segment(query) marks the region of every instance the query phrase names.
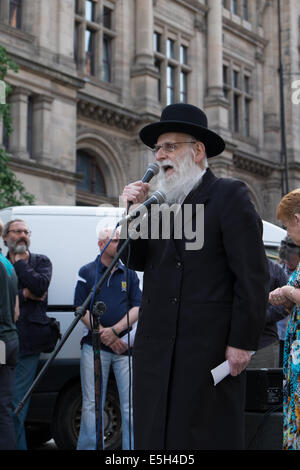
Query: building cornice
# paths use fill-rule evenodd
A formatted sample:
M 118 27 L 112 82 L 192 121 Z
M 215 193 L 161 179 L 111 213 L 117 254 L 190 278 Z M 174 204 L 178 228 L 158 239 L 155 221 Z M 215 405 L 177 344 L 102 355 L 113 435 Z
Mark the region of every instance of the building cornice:
M 5 46 L 8 54 L 10 58 L 18 64 L 22 68 L 43 76 L 49 79 L 60 82 L 64 85 L 70 86 L 76 89 L 80 89 L 85 86 L 85 82 L 84 78 L 78 77 L 75 73 L 73 74 L 66 69 L 64 70 L 59 70 L 59 64 L 54 63 L 50 65 L 42 62 L 42 58 L 38 55 L 29 57 L 21 54 L 13 48 L 9 46 Z
M 255 46 L 258 47 L 263 48 L 267 45 L 268 41 L 264 38 L 257 34 L 238 24 L 230 19 L 223 16 L 223 30 L 229 32 L 235 36 L 237 36 L 244 40 L 246 39 Z
M 208 12 L 209 8 L 205 5 L 204 5 L 197 0 L 175 0 L 175 2 L 193 11 L 198 12 L 203 12 L 204 14 Z
M 35 36 L 27 32 L 25 32 L 17 28 L 15 28 L 11 26 L 1 22 L 0 25 L 0 32 L 6 34 L 9 38 L 14 37 L 23 41 L 33 44 L 35 40 Z
M 34 160 L 28 160 L 20 159 L 10 156 L 8 163 L 9 168 L 14 171 L 18 171 L 38 177 L 44 178 L 51 179 L 65 183 L 76 184 L 81 181 L 81 177 L 77 173 L 46 165 L 39 163 Z
M 237 150 L 233 151 L 233 164 L 236 168 L 244 170 L 250 173 L 265 177 L 269 177 L 273 171 L 282 171 L 281 165 L 274 163 L 272 163 L 266 160 L 245 152 Z
M 79 93 L 78 98 L 77 110 L 78 114 L 93 120 L 99 121 L 111 126 L 128 131 L 135 129 L 141 122 L 141 118 L 138 114 L 128 110 L 92 97 Z

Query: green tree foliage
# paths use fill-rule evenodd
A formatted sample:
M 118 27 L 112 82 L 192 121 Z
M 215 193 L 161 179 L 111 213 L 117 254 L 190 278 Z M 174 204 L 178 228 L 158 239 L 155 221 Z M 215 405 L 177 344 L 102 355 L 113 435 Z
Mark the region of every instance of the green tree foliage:
M 3 208 L 17 205 L 28 204 L 33 204 L 34 200 L 34 196 L 26 192 L 24 185 L 8 167 L 9 155 L 4 148 L 0 147 L 0 209 Z M 0 45 L 0 80 L 6 83 L 5 92 L 7 97 L 11 91 L 11 88 L 5 81 L 6 76 L 9 69 L 18 72 L 18 65 L 7 56 L 6 49 Z M 0 114 L 2 117 L 7 135 L 11 134 L 12 130 L 13 130 L 9 104 L 0 104 Z

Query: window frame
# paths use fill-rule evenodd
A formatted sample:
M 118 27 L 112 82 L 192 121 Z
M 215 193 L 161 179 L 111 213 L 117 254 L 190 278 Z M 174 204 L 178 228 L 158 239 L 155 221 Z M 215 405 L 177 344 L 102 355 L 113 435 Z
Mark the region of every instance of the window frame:
M 89 149 L 81 148 L 76 150 L 76 172 L 79 173 L 77 165 L 78 154 L 81 153 L 84 158 L 88 159 L 89 165 L 89 171 L 88 190 L 79 187 L 80 181 L 77 185 L 76 189 L 77 193 L 81 193 L 85 195 L 89 195 L 97 197 L 107 197 L 107 189 L 103 171 L 102 170 L 97 157 Z M 96 180 L 96 174 L 97 170 L 101 178 L 103 187 L 103 193 L 95 192 Z
M 252 126 L 251 122 L 253 97 L 253 89 L 252 82 L 253 72 L 250 68 L 231 60 L 224 60 L 223 65 L 223 91 L 224 97 L 230 102 L 230 118 L 229 120 L 231 132 L 241 138 L 251 139 L 252 135 Z
M 158 101 L 163 105 L 167 105 L 178 101 L 183 102 L 182 99 L 188 100 L 189 86 L 189 78 L 192 68 L 189 64 L 189 39 L 178 32 L 173 31 L 165 26 L 160 26 L 155 23 L 153 34 L 154 65 L 159 75 L 157 91 Z M 185 91 L 182 90 L 182 73 L 185 77 Z M 169 79 L 171 69 L 173 79 L 171 84 Z M 183 47 L 185 58 L 183 62 L 182 55 Z
M 22 0 L 9 0 L 9 13 L 8 24 L 12 27 L 16 29 L 21 30 L 22 28 L 23 12 L 23 8 L 24 6 Z M 11 10 L 13 5 L 15 5 L 17 18 L 16 19 L 16 25 L 12 24 L 11 19 Z
M 74 29 L 74 58 L 77 68 L 79 74 L 86 77 L 110 84 L 114 83 L 114 45 L 117 34 L 115 30 L 115 13 L 116 5 L 115 1 L 101 0 L 78 0 L 75 4 L 74 19 L 75 24 Z M 89 56 L 93 65 L 90 73 L 86 66 L 87 61 L 86 40 L 86 31 L 90 31 L 94 41 L 92 54 Z M 94 3 L 92 20 L 86 17 L 86 2 Z M 104 9 L 111 11 L 110 20 L 110 29 L 104 23 Z M 109 63 L 104 58 L 104 49 L 103 51 L 104 39 L 109 45 Z M 103 72 L 104 68 L 108 73 Z

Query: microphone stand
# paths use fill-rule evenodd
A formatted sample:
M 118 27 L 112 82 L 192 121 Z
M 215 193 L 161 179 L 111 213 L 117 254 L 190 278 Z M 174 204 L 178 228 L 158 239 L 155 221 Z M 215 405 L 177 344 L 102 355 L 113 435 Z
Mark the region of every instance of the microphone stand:
M 102 395 L 101 391 L 102 387 L 102 374 L 100 354 L 101 349 L 100 330 L 100 316 L 104 313 L 106 309 L 106 305 L 101 300 L 94 305 L 92 314 L 93 318 L 93 325 L 92 340 L 94 360 L 94 378 L 95 408 L 96 450 L 103 450 L 103 437 L 102 422 L 102 418 L 99 412 L 101 408 Z
M 117 252 L 115 257 L 104 273 L 102 277 L 97 284 L 95 288 L 93 288 L 84 302 L 75 313 L 75 318 L 66 331 L 47 361 L 22 399 L 14 411 L 17 416 L 24 407 L 26 402 L 42 379 L 57 355 L 76 326 L 86 313 L 90 306 L 91 301 L 94 295 L 98 295 L 104 283 L 109 276 L 111 271 L 118 261 L 130 242 L 130 237 L 128 237 Z M 100 358 L 100 346 L 97 353 L 94 356 L 94 363 L 98 364 L 98 355 Z M 99 398 L 98 393 L 95 389 L 95 399 L 96 397 L 95 408 L 99 405 Z M 97 351 L 98 339 L 100 343 L 100 334 L 97 330 L 95 334 L 97 338 L 95 345 Z M 99 376 L 96 377 L 95 384 L 95 388 L 99 381 Z M 98 314 L 96 311 L 96 325 L 98 320 Z M 98 425 L 97 412 L 96 414 L 96 426 Z M 97 446 L 102 444 L 102 438 L 97 441 L 101 441 Z M 97 426 L 96 431 L 97 433 Z

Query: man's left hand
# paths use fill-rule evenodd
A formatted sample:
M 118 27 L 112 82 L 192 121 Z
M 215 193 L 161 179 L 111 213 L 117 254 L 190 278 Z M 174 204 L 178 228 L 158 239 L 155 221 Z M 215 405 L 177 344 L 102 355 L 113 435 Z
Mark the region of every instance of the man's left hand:
M 251 357 L 251 352 L 246 350 L 236 348 L 229 346 L 227 346 L 225 354 L 226 359 L 229 361 L 230 369 L 230 375 L 235 376 L 239 375 L 246 367 L 250 361 Z
M 123 353 L 128 349 L 128 345 L 122 340 L 118 338 L 117 339 L 111 346 L 110 346 L 114 353 L 119 355 Z

